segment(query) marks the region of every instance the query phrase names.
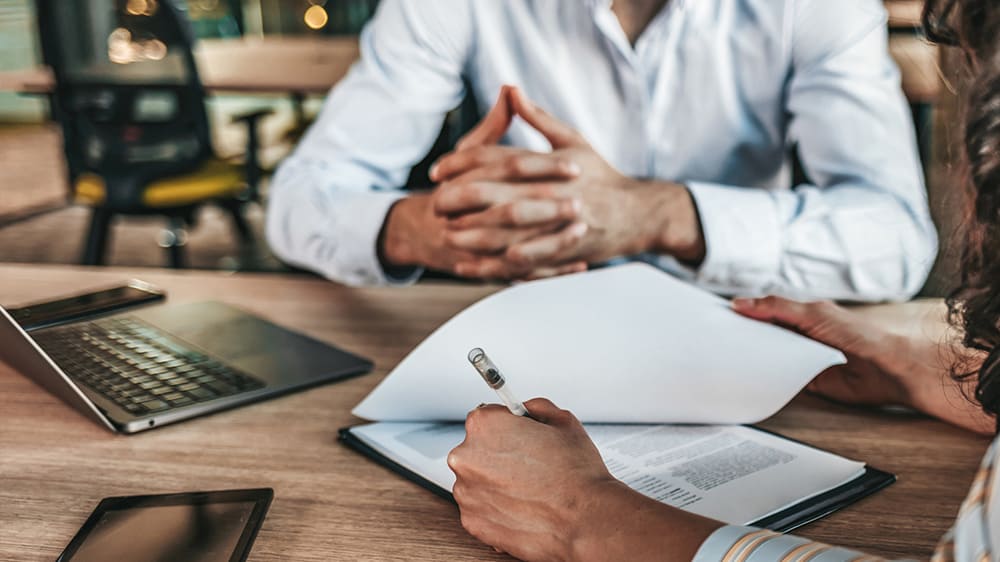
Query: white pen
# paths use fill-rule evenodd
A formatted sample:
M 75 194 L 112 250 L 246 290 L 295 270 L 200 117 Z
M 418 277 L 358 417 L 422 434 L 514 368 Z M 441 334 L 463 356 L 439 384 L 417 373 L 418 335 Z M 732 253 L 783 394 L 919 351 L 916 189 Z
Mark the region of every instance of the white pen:
M 482 348 L 473 348 L 468 355 L 468 359 L 489 386 L 496 391 L 501 400 L 514 415 L 531 417 L 528 411 L 520 400 L 513 395 L 508 386 L 505 379 L 499 369 L 486 354 Z

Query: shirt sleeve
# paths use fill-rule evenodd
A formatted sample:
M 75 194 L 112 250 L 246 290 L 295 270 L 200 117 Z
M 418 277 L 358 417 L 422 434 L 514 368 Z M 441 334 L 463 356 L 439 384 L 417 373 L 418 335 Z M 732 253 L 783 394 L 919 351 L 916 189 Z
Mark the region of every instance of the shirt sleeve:
M 472 43 L 468 0 L 384 0 L 360 38 L 361 57 L 345 78 L 331 91 L 318 118 L 291 156 L 281 164 L 270 187 L 267 217 L 267 239 L 274 253 L 285 262 L 318 272 L 328 278 L 351 285 L 379 285 L 412 282 L 420 275 L 418 269 L 394 276 L 383 270 L 376 247 L 379 234 L 389 209 L 404 194 L 400 191 L 412 166 L 426 154 L 440 130 L 447 112 L 461 103 L 465 93 L 462 76 Z
M 840 548 L 790 535 L 783 535 L 753 527 L 727 526 L 719 529 L 711 535 L 700 548 L 695 557 L 693 562 L 778 562 L 808 560 L 812 562 L 847 562 L 878 561 L 883 559 L 844 548 Z
M 974 478 L 968 494 L 960 509 L 954 527 L 941 539 L 931 562 L 976 562 L 996 560 L 1000 547 L 1000 475 L 1000 439 L 995 439 Z
M 936 256 L 937 240 L 929 210 L 911 117 L 901 91 L 899 71 L 889 55 L 885 10 L 877 0 L 790 0 L 785 41 L 792 67 L 786 91 L 789 142 L 797 144 L 803 167 L 813 182 L 787 191 L 770 191 L 740 186 L 693 182 L 688 185 L 700 214 L 707 247 L 706 259 L 697 272 L 697 280 L 705 285 L 728 288 L 733 294 L 777 294 L 795 298 L 825 298 L 862 301 L 902 300 L 913 296 L 923 285 Z

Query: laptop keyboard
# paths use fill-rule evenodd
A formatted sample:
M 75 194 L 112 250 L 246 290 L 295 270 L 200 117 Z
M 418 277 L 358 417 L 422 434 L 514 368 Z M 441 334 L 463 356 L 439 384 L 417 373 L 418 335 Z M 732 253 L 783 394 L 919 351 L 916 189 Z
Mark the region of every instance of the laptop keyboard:
M 138 416 L 186 406 L 265 387 L 262 381 L 223 365 L 153 326 L 130 317 L 115 317 L 48 329 L 31 336 L 67 375 L 131 413 Z

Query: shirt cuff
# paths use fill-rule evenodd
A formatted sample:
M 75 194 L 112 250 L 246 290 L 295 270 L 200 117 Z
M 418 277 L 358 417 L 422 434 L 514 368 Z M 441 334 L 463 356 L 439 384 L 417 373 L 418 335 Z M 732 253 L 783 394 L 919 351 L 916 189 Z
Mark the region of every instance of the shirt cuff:
M 725 560 L 731 560 L 733 552 L 749 542 L 762 540 L 763 537 L 772 536 L 770 532 L 758 528 L 732 525 L 728 525 L 718 529 L 710 535 L 700 547 L 692 562 L 719 562 Z
M 780 560 L 807 559 L 816 562 L 853 562 L 861 559 L 880 560 L 879 558 L 867 556 L 860 552 L 816 542 L 792 535 L 782 535 L 772 531 L 746 526 L 728 525 L 717 530 L 705 540 L 694 557 L 693 562 L 772 562 Z
M 697 281 L 706 285 L 730 287 L 737 290 L 759 292 L 775 280 L 778 275 L 782 252 L 781 231 L 776 203 L 769 191 L 699 182 L 686 182 L 699 214 L 706 246 L 706 257 L 696 273 Z
M 393 205 L 406 195 L 396 192 L 367 191 L 354 193 L 343 193 L 338 196 L 335 224 L 340 226 L 336 234 L 338 250 L 335 257 L 336 271 L 330 276 L 349 285 L 362 286 L 408 285 L 417 281 L 423 273 L 423 268 L 392 268 L 387 272 L 378 256 L 378 240 L 387 216 Z

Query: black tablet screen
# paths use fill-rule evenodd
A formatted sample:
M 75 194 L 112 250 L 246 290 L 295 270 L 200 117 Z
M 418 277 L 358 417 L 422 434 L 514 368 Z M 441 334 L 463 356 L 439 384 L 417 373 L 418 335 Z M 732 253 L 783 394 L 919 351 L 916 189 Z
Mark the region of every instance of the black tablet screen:
M 264 501 L 234 492 L 225 492 L 217 495 L 201 494 L 193 499 L 184 495 L 113 498 L 104 501 L 93 514 L 61 559 L 76 562 L 110 561 L 165 562 L 169 561 L 208 562 L 224 562 L 243 559 L 263 517 L 269 498 Z

